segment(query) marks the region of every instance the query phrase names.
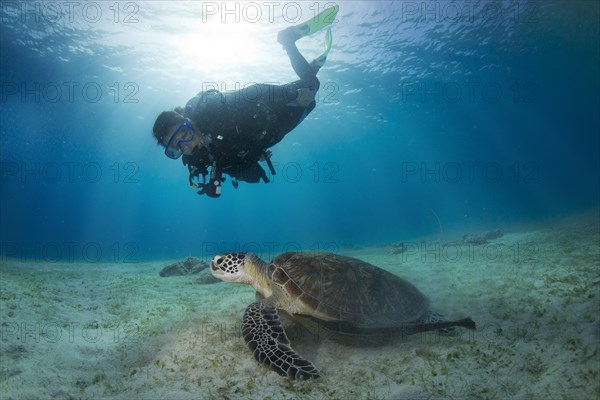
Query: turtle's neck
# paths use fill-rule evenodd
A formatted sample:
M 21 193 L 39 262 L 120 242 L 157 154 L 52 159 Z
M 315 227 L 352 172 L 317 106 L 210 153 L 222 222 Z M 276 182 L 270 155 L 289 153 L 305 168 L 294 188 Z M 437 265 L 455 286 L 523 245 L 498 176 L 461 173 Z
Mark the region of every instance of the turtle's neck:
M 250 278 L 248 279 L 247 283 L 253 286 L 255 290 L 265 297 L 271 296 L 272 292 L 270 283 L 271 279 L 269 272 L 268 264 L 255 255 L 251 255 L 251 260 L 247 260 L 244 266 L 247 274 Z

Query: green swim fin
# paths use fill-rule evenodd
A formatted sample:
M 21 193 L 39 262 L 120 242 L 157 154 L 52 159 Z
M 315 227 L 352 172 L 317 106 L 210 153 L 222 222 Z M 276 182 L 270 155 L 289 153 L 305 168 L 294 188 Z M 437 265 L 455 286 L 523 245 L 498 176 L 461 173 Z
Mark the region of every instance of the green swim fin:
M 314 64 L 320 68 L 321 67 L 325 64 L 327 57 L 328 54 L 332 46 L 332 35 L 331 28 L 329 27 L 326 33 L 325 40 L 325 51 L 310 64 Z
M 335 20 L 337 14 L 339 10 L 339 5 L 335 5 L 326 9 L 314 17 L 298 25 L 291 27 L 292 30 L 297 34 L 299 38 L 311 35 L 332 24 Z

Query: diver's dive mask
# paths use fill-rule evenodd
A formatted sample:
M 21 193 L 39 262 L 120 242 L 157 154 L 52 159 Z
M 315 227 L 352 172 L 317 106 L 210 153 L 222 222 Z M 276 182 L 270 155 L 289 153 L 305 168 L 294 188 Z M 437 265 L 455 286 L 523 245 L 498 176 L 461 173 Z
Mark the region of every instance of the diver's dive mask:
M 191 123 L 186 120 L 177 127 L 167 142 L 165 146 L 165 155 L 172 159 L 177 159 L 182 156 L 185 148 L 191 144 L 195 137 L 195 131 Z

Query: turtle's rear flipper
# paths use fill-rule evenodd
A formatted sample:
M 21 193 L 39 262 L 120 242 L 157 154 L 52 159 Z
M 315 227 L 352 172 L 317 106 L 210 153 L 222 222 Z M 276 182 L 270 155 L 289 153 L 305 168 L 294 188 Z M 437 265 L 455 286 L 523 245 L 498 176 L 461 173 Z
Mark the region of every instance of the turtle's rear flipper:
M 455 321 L 451 321 L 447 319 L 443 316 L 439 314 L 431 312 L 427 317 L 424 325 L 430 325 L 432 328 L 437 330 L 440 335 L 445 336 L 455 336 L 459 334 L 455 328 L 456 327 L 462 327 L 473 330 L 476 329 L 475 323 L 472 319 L 468 317 L 460 320 Z
M 281 375 L 290 377 L 292 379 L 308 379 L 321 377 L 318 370 L 308 361 L 299 356 L 291 347 L 288 339 L 284 331 L 276 309 L 262 302 L 257 302 L 248 306 L 244 314 L 242 326 L 242 335 L 257 361 L 270 368 Z

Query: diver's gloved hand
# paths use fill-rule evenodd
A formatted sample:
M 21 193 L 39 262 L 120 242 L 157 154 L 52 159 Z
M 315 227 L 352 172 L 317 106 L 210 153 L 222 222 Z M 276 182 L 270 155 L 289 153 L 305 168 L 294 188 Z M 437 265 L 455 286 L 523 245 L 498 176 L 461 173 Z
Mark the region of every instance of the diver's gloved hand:
M 222 188 L 222 183 L 225 180 L 222 176 L 222 172 L 220 168 L 219 169 L 215 160 L 212 167 L 209 182 L 204 184 L 200 185 L 202 189 L 196 193 L 200 195 L 206 194 L 207 196 L 215 198 L 220 197 Z
M 211 197 L 215 198 L 220 197 L 222 188 L 220 180 L 216 180 L 212 181 L 212 180 L 208 183 L 204 184 L 200 184 L 201 190 L 197 192 L 197 194 L 202 195 L 208 195 L 206 196 Z

